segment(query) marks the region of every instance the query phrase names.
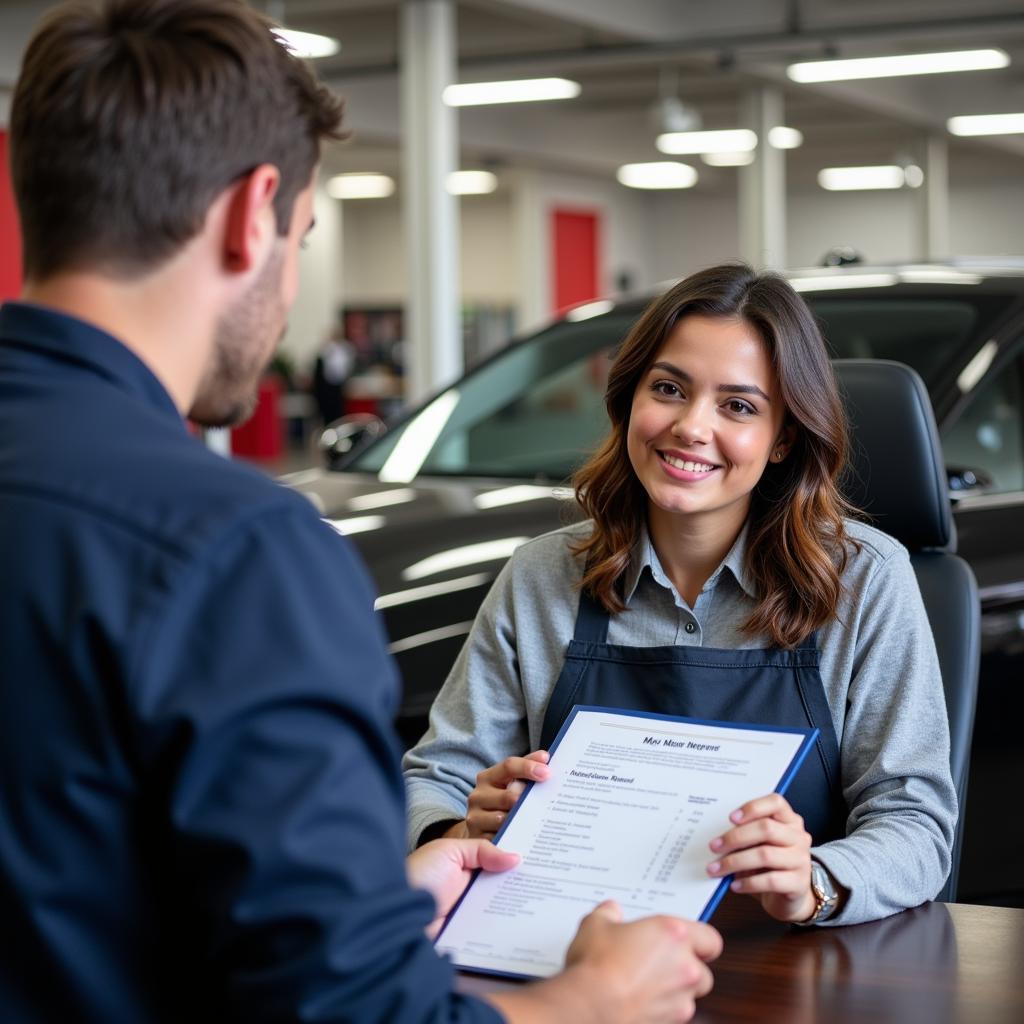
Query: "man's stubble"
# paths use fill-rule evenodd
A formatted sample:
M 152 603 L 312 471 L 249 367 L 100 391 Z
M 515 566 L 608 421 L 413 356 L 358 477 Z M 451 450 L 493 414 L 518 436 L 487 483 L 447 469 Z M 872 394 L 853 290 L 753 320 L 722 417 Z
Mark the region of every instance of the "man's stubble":
M 281 297 L 281 283 L 285 251 L 283 240 L 278 240 L 264 267 L 246 294 L 221 316 L 216 327 L 210 364 L 200 384 L 188 418 L 204 427 L 230 427 L 245 422 L 255 409 L 260 379 L 285 332 L 287 311 Z

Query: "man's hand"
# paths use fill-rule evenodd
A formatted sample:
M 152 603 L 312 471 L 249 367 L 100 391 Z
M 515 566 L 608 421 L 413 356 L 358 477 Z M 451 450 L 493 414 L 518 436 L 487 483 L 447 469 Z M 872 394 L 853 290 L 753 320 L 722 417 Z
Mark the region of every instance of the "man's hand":
M 539 750 L 522 757 L 510 757 L 478 774 L 476 786 L 469 795 L 467 815 L 464 824 L 464 834 L 474 838 L 493 838 L 525 787 L 525 781 L 542 782 L 549 778 L 551 769 L 547 766 L 549 755 L 547 751 Z M 447 835 L 460 834 L 455 826 Z
M 712 926 L 663 915 L 623 924 L 617 903 L 604 902 L 583 920 L 568 953 L 563 974 L 515 993 L 495 993 L 488 996 L 513 1024 L 562 1024 L 566 1021 L 586 1020 L 592 1024 L 665 1024 L 689 1020 L 695 1011 L 695 1000 L 709 992 L 714 981 L 707 964 L 720 954 L 723 940 Z
M 445 918 L 465 889 L 475 869 L 497 872 L 509 870 L 519 863 L 520 855 L 500 850 L 487 840 L 439 839 L 425 844 L 406 858 L 406 873 L 411 888 L 427 890 L 435 898 L 436 916 L 427 929 L 427 937 L 434 938 L 439 931 Z
M 718 857 L 708 867 L 708 874 L 719 877 L 735 873 L 732 890 L 756 896 L 770 915 L 781 921 L 792 922 L 806 921 L 814 912 L 816 903 L 811 887 L 811 837 L 805 830 L 803 820 L 780 794 L 771 794 L 747 803 L 729 816 L 736 826 L 711 842 L 710 848 Z

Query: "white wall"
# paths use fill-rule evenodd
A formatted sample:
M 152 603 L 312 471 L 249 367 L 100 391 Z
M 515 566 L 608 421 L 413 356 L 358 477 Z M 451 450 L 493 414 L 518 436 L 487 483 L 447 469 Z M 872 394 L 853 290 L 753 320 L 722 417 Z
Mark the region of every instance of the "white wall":
M 957 255 L 1007 255 L 1024 256 L 1024 179 L 1015 179 L 958 189 L 953 193 L 950 218 L 951 248 Z
M 407 273 L 401 203 L 398 199 L 382 200 L 354 200 L 344 203 L 343 261 L 345 268 L 341 288 L 344 303 L 357 305 L 402 305 L 407 295 Z M 508 192 L 499 191 L 491 195 L 462 197 L 460 204 L 461 297 L 464 302 L 489 305 L 516 305 L 520 291 L 519 270 L 510 238 L 512 198 Z
M 281 352 L 292 358 L 300 371 L 308 369 L 314 361 L 316 352 L 336 322 L 338 309 L 342 303 L 341 283 L 343 276 L 344 260 L 342 250 L 342 205 L 328 196 L 319 185 L 314 200 L 315 227 L 308 237 L 299 261 L 300 285 L 298 296 L 290 316 L 287 333 L 281 344 Z
M 837 193 L 818 189 L 790 192 L 788 199 L 787 224 L 787 266 L 816 266 L 831 247 L 848 244 L 860 252 L 868 262 L 920 260 L 917 229 L 917 195 L 909 190 Z M 738 228 L 736 202 L 727 198 L 706 198 L 693 191 L 654 196 L 650 223 L 655 255 L 655 280 L 668 280 L 738 254 Z M 985 186 L 952 186 L 950 194 L 950 250 L 955 256 L 1024 256 L 1024 179 L 993 180 Z
M 648 196 L 622 187 L 614 179 L 533 171 L 520 171 L 515 179 L 516 197 L 513 210 L 513 228 L 519 263 L 521 288 L 517 303 L 517 322 L 520 330 L 528 330 L 548 320 L 553 311 L 550 216 L 555 208 L 595 210 L 602 222 L 599 243 L 599 291 L 603 294 L 614 293 L 619 274 L 628 274 L 635 287 L 645 287 L 654 281 L 654 262 L 648 225 L 650 204 Z M 472 258 L 471 254 L 463 253 L 463 260 Z
M 635 288 L 643 291 L 720 261 L 737 258 L 739 250 L 736 197 L 689 191 L 642 194 L 590 177 L 530 171 L 503 175 L 503 189 L 489 197 L 466 197 L 462 203 L 462 285 L 464 302 L 515 306 L 518 330 L 528 330 L 546 320 L 551 314 L 550 236 L 547 219 L 553 206 L 578 206 L 600 210 L 604 219 L 602 287 L 613 293 L 619 272 L 629 271 Z M 789 266 L 814 266 L 835 245 L 852 245 L 870 261 L 917 260 L 916 195 L 910 192 L 827 193 L 817 188 L 790 192 L 787 225 Z M 347 304 L 402 304 L 407 290 L 399 202 L 388 200 L 345 203 L 343 298 Z M 951 194 L 951 249 L 957 255 L 1024 255 L 1024 181 L 1006 178 L 985 186 L 953 187 Z
M 677 279 L 697 270 L 723 261 L 737 259 L 739 254 L 739 228 L 736 198 L 702 195 L 698 192 L 682 191 L 653 194 L 650 198 L 651 207 L 648 218 L 650 243 L 653 256 L 652 277 L 647 286 Z
M 614 291 L 619 274 L 628 272 L 636 287 L 648 287 L 654 283 L 655 253 L 651 244 L 649 196 L 625 190 L 612 180 L 531 171 L 502 172 L 502 188 L 491 196 L 463 197 L 461 204 L 461 285 L 463 302 L 515 307 L 518 329 L 528 329 L 550 318 L 552 310 L 549 217 L 555 207 L 579 208 L 597 211 L 602 221 L 600 287 L 605 294 Z M 343 298 L 347 304 L 402 304 L 407 291 L 400 203 L 396 200 L 352 201 L 345 204 Z
M 911 261 L 920 257 L 916 230 L 917 196 L 911 191 L 831 192 L 818 189 L 789 195 L 787 221 L 787 265 L 797 267 L 819 265 L 826 251 L 837 246 L 851 246 L 861 254 L 867 262 Z

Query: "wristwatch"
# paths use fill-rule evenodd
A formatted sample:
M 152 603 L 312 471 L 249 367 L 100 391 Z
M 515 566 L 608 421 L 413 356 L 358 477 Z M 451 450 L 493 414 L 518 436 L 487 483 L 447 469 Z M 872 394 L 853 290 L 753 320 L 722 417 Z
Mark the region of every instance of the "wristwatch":
M 816 902 L 814 913 L 803 924 L 817 924 L 831 917 L 837 909 L 839 896 L 834 880 L 825 867 L 817 861 L 812 859 L 811 864 L 811 889 Z

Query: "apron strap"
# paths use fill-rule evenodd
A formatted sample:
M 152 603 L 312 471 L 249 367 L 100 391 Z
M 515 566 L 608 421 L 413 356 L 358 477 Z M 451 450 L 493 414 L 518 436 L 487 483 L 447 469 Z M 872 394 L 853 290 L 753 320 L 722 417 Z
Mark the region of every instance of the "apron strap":
M 574 641 L 603 644 L 607 642 L 607 636 L 609 621 L 608 612 L 584 589 L 580 594 L 580 599 L 574 634 Z

